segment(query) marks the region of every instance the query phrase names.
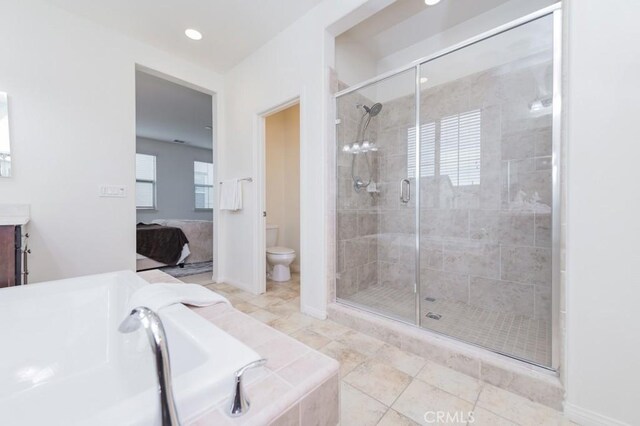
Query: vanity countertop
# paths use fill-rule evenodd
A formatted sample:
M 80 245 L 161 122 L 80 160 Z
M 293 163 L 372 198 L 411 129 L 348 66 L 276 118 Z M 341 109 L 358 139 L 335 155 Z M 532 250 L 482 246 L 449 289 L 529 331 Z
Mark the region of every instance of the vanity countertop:
M 30 206 L 26 204 L 0 204 L 0 226 L 21 226 L 25 225 L 29 222 L 30 218 Z
M 29 217 L 27 216 L 0 216 L 0 226 L 21 226 L 26 225 L 29 221 Z

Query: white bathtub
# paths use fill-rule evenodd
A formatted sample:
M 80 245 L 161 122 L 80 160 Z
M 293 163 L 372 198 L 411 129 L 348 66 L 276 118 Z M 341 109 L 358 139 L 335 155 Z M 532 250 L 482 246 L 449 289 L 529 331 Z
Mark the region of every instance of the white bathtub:
M 117 272 L 10 288 L 0 290 L 0 425 L 157 425 L 161 423 L 154 361 L 148 340 L 142 328 L 131 335 L 118 333 L 117 326 L 128 313 L 126 303 L 134 290 L 148 284 L 131 272 Z M 229 396 L 232 390 L 233 372 L 242 366 L 260 358 L 254 351 L 181 305 L 174 305 L 159 312 L 167 334 L 172 371 L 174 392 L 179 419 L 186 423 Z

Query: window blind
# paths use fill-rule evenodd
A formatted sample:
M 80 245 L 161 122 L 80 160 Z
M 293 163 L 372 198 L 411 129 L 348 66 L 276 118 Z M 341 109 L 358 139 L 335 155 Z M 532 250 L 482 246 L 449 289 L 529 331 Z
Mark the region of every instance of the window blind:
M 441 176 L 448 176 L 454 186 L 478 185 L 480 180 L 481 130 L 481 110 L 467 112 L 446 117 L 440 120 L 439 139 L 436 138 L 436 123 L 428 123 L 421 126 L 420 131 L 420 173 L 420 177 L 434 176 L 438 169 Z M 416 131 L 414 127 L 408 129 L 407 138 L 408 142 L 407 169 L 409 177 L 415 177 L 416 157 Z M 436 148 L 438 148 L 439 155 L 436 162 Z
M 420 126 L 420 177 L 433 176 L 435 172 L 435 157 L 436 127 L 435 123 L 428 123 Z M 408 177 L 414 177 L 416 164 L 416 134 L 415 127 L 408 129 L 408 148 L 407 165 Z
M 155 208 L 155 193 L 156 171 L 156 157 L 152 155 L 140 154 L 136 154 L 136 204 L 137 208 Z
M 213 209 L 213 164 L 204 162 L 194 161 L 194 181 L 195 203 L 195 209 Z
M 480 181 L 481 128 L 481 110 L 475 110 L 464 113 L 443 118 L 441 122 L 440 161 L 440 174 L 448 176 L 454 186 L 478 185 Z

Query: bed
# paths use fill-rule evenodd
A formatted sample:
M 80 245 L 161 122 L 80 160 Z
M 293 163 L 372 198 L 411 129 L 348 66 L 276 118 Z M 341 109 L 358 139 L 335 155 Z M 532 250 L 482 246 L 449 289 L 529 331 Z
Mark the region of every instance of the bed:
M 171 265 L 178 265 L 211 261 L 213 257 L 213 221 L 193 220 L 159 219 L 146 224 L 137 224 L 137 245 L 136 268 L 139 271 L 158 268 Z

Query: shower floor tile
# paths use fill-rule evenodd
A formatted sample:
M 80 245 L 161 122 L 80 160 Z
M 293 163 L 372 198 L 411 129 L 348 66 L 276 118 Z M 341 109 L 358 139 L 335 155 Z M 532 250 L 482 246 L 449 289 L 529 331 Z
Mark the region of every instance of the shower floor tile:
M 428 329 L 505 354 L 527 360 L 542 365 L 551 365 L 551 335 L 549 322 L 541 319 L 534 319 L 515 314 L 492 311 L 455 301 L 438 300 L 434 301 L 421 301 L 421 326 Z M 350 296 L 347 300 L 356 304 L 366 306 L 379 312 L 411 322 L 415 321 L 415 296 L 411 288 L 400 288 L 378 285 L 373 285 Z M 441 316 L 438 320 L 427 317 L 428 312 Z

